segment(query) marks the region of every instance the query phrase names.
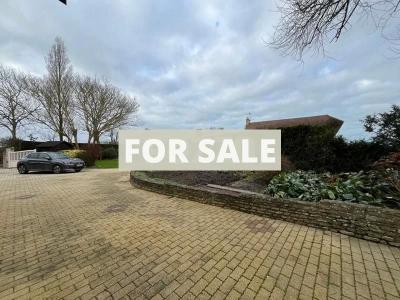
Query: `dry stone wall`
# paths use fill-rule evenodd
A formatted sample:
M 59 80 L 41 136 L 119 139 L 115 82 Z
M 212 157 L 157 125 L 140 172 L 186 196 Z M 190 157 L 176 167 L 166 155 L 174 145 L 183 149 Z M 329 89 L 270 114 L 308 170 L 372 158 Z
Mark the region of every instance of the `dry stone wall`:
M 323 200 L 319 202 L 308 202 L 291 199 L 277 199 L 261 194 L 250 194 L 204 187 L 188 186 L 161 179 L 149 177 L 146 172 L 131 172 L 131 183 L 136 187 L 155 192 L 188 199 L 203 203 L 231 209 L 266 217 L 337 232 L 355 237 L 400 247 L 400 210 L 391 209 L 359 204 L 340 202 L 342 201 Z

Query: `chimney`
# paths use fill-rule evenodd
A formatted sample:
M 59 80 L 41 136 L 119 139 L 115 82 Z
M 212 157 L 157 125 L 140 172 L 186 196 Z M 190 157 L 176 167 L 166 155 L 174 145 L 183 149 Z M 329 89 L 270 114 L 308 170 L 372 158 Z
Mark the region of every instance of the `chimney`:
M 246 128 L 250 123 L 250 118 L 248 117 L 246 117 Z

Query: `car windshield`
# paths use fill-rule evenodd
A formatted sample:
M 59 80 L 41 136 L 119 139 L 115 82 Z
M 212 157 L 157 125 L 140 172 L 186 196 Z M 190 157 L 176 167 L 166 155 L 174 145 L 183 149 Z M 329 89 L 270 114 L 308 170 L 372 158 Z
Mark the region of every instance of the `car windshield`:
M 57 152 L 52 152 L 54 153 L 47 153 L 52 157 L 50 158 L 57 159 L 66 159 L 69 157 L 65 155 L 65 154 Z

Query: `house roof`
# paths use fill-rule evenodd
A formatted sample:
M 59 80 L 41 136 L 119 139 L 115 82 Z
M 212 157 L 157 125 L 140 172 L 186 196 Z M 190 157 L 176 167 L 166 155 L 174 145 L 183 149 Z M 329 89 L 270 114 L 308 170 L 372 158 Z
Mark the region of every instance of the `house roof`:
M 54 147 L 59 145 L 62 144 L 66 144 L 70 146 L 72 146 L 72 144 L 68 142 L 64 141 L 49 141 L 41 143 L 35 147 L 39 148 L 50 147 Z
M 247 122 L 245 129 L 280 129 L 289 127 L 302 126 L 330 126 L 334 129 L 336 134 L 341 127 L 343 123 L 343 121 L 339 119 L 333 117 L 329 115 L 319 115 L 315 116 L 296 118 L 284 119 L 267 121 L 251 122 Z

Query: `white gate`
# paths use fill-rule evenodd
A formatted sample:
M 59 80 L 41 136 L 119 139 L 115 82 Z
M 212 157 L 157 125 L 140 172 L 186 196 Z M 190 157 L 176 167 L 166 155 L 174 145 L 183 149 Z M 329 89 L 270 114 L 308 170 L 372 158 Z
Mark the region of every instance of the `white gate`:
M 35 152 L 37 151 L 35 150 L 15 151 L 14 152 L 12 148 L 7 148 L 4 154 L 3 162 L 3 166 L 6 168 L 16 168 L 18 160 L 22 159 L 24 157 L 30 153 Z

